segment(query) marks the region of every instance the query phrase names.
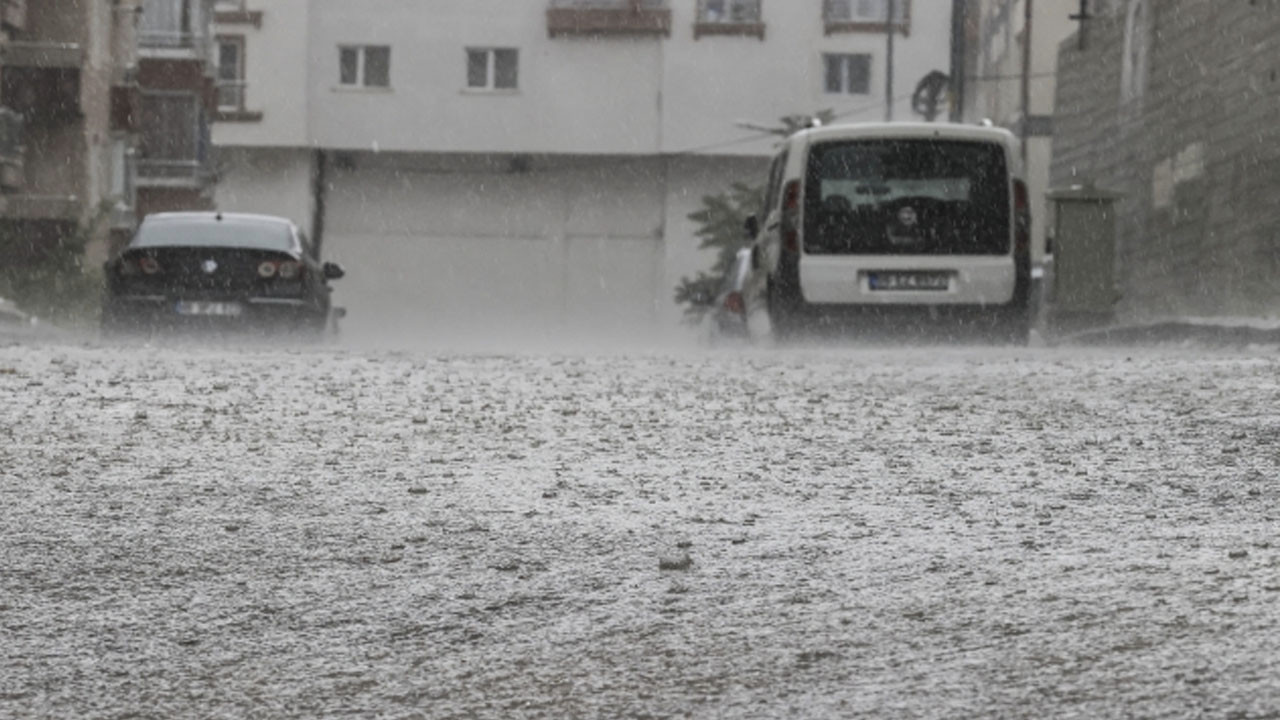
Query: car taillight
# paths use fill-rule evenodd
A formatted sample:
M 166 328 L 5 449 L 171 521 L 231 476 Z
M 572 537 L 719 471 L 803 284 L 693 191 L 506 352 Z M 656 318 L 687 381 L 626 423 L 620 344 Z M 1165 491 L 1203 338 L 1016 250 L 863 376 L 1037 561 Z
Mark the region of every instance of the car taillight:
M 745 313 L 745 305 L 744 300 L 740 292 L 734 291 L 728 294 L 723 302 L 723 307 L 728 312 L 741 315 Z
M 1022 180 L 1014 180 L 1015 239 L 1015 254 L 1019 257 L 1029 257 L 1031 236 L 1030 197 L 1027 184 Z
M 801 186 L 799 180 L 792 180 L 785 185 L 783 192 L 781 226 L 783 247 L 790 252 L 799 252 L 799 218 Z
M 263 261 L 257 268 L 258 275 L 262 278 L 269 278 L 275 275 L 277 271 L 277 263 L 270 261 Z
M 278 264 L 277 272 L 279 277 L 286 280 L 295 278 L 299 275 L 301 268 L 301 264 L 296 262 L 289 261 L 285 261 Z
M 138 267 L 145 275 L 153 275 L 161 271 L 160 265 L 153 257 L 145 256 L 138 260 Z

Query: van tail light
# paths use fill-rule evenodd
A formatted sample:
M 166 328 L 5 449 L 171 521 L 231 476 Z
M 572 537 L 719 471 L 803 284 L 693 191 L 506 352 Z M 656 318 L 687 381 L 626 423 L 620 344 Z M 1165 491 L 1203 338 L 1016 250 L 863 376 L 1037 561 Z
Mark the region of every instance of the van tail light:
M 788 252 L 799 253 L 799 222 L 801 186 L 799 180 L 792 180 L 784 187 L 782 195 L 782 214 L 781 219 L 782 245 Z
M 145 275 L 154 275 L 160 272 L 161 268 L 158 262 L 155 258 L 148 256 L 143 256 L 138 261 L 138 267 Z
M 1016 258 L 1030 258 L 1031 232 L 1030 199 L 1027 184 L 1023 180 L 1018 179 L 1014 181 L 1015 239 L 1014 249 Z
M 745 315 L 745 305 L 744 300 L 740 292 L 734 291 L 728 294 L 723 302 L 723 306 L 726 311 L 734 314 Z

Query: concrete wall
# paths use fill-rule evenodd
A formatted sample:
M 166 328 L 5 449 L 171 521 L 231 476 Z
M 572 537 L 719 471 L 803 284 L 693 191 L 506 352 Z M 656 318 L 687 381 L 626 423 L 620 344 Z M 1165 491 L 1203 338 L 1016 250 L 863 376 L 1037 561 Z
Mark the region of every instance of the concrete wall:
M 1060 49 L 1053 183 L 1061 185 L 1088 181 L 1126 194 L 1119 206 L 1117 270 L 1122 297 L 1118 309 L 1122 317 L 1148 317 L 1172 314 L 1209 315 L 1274 315 L 1280 305 L 1280 287 L 1273 281 L 1280 273 L 1280 210 L 1273 200 L 1280 185 L 1280 126 L 1275 121 L 1280 95 L 1276 66 L 1280 53 L 1280 8 L 1273 3 L 1206 3 L 1195 0 L 1145 0 L 1146 22 L 1131 23 L 1129 10 L 1091 22 L 1084 52 L 1070 39 Z M 1144 62 L 1145 72 L 1125 71 L 1125 62 Z M 1145 30 L 1146 42 L 1135 42 L 1135 33 Z

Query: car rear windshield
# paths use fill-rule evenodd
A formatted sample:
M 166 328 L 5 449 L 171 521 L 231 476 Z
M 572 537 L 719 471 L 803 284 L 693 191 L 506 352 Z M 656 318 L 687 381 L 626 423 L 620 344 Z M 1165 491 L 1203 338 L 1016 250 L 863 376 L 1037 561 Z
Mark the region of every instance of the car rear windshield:
M 1003 146 L 992 142 L 926 139 L 876 139 L 821 143 L 810 150 L 806 179 L 804 239 L 806 252 L 832 254 L 1005 254 L 1011 249 L 1009 176 Z
M 210 219 L 194 221 L 162 221 L 142 224 L 130 247 L 233 247 L 283 251 L 288 252 L 294 249 L 293 236 L 286 224 L 274 222 L 255 222 L 231 219 L 216 220 Z

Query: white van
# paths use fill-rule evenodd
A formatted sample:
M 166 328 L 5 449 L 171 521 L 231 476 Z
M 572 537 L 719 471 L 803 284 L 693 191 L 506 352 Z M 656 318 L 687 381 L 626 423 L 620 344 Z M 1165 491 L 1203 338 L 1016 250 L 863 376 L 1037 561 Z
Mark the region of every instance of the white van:
M 888 320 L 889 327 L 941 322 L 993 332 L 999 339 L 1025 343 L 1030 327 L 1030 221 L 1026 183 L 1017 174 L 1016 137 L 1004 129 L 954 124 L 878 123 L 811 128 L 789 136 L 771 164 L 762 219 L 749 218 L 746 231 L 755 238 L 757 273 L 752 299 L 766 304 L 776 337 L 782 337 L 818 319 L 840 315 Z

